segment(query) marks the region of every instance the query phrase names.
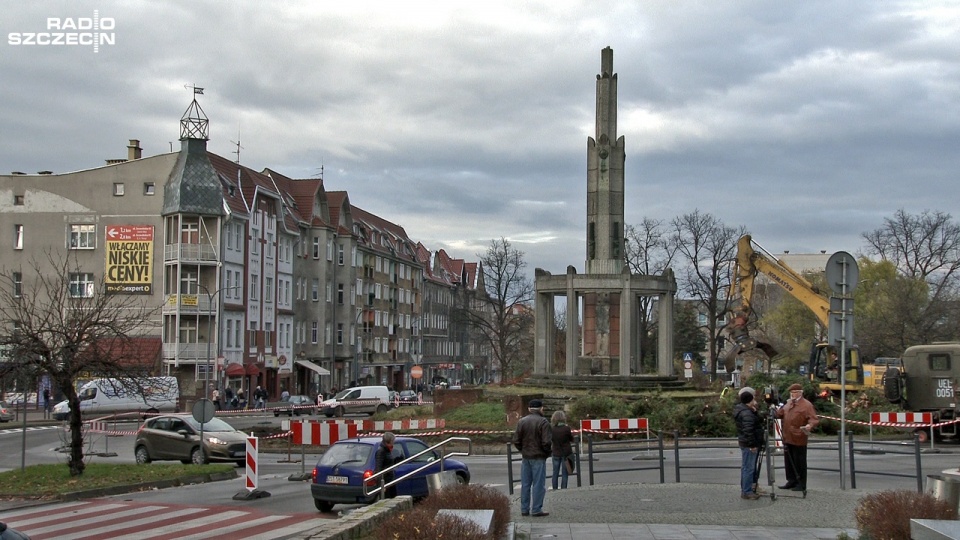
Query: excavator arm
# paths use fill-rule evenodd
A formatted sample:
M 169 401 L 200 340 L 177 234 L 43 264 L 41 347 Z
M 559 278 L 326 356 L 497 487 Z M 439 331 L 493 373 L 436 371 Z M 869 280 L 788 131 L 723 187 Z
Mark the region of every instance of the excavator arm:
M 802 276 L 758 245 L 754 244 L 750 235 L 744 235 L 739 240 L 730 292 L 730 296 L 739 299 L 739 305 L 735 310 L 733 318 L 728 325 L 728 333 L 734 346 L 726 353 L 724 360 L 727 371 L 731 371 L 735 368 L 736 358 L 740 353 L 759 347 L 770 358 L 778 353 L 770 344 L 759 341 L 749 336 L 748 323 L 754 315 L 752 304 L 756 276 L 762 273 L 779 286 L 814 312 L 819 321 L 825 326 L 829 323 L 829 300 L 820 294 L 819 290 Z

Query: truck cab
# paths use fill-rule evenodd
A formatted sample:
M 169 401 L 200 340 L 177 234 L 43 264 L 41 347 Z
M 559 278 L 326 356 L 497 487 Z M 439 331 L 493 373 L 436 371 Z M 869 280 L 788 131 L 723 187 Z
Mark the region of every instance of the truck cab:
M 935 423 L 953 420 L 959 416 L 955 392 L 960 376 L 960 342 L 912 346 L 906 349 L 901 359 L 901 367 L 891 367 L 887 369 L 884 385 L 885 396 L 892 402 L 900 403 L 905 410 L 913 412 L 931 412 Z M 937 428 L 936 435 L 943 438 L 956 438 L 958 434 L 956 422 Z

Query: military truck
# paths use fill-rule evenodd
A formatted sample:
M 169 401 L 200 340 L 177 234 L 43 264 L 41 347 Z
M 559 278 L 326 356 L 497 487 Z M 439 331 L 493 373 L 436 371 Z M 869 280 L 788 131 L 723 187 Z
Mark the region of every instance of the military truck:
M 946 422 L 957 419 L 960 415 L 955 392 L 960 376 L 960 342 L 939 342 L 934 344 L 913 346 L 906 349 L 902 356 L 898 367 L 891 366 L 886 370 L 883 382 L 885 397 L 893 403 L 899 403 L 905 411 L 932 413 L 934 423 Z M 957 439 L 958 435 L 957 423 L 951 423 L 934 429 L 934 437 L 939 440 L 946 439 Z M 918 428 L 917 433 L 923 442 L 929 437 L 930 430 L 926 428 Z

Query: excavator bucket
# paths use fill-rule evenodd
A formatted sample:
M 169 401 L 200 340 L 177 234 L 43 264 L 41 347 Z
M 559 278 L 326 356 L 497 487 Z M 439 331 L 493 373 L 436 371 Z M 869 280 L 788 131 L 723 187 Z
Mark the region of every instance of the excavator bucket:
M 771 359 L 777 355 L 778 351 L 769 343 L 765 342 L 761 342 L 754 338 L 750 337 L 746 337 L 735 343 L 724 355 L 724 364 L 725 368 L 728 373 L 735 370 L 737 357 L 741 354 L 750 350 L 759 349 Z

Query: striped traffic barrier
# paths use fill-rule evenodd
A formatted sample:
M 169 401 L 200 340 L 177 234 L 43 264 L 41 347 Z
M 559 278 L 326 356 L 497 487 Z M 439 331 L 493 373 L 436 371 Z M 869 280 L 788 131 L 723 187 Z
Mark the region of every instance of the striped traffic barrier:
M 258 488 L 258 440 L 256 436 L 251 435 L 246 438 L 246 481 L 245 486 L 248 491 L 252 492 Z
M 310 420 L 299 420 L 295 421 L 285 420 L 283 424 L 283 429 L 289 430 L 292 436 L 292 443 L 302 445 L 317 445 L 328 446 L 333 444 L 339 440 L 356 437 L 359 428 L 355 425 L 345 423 L 321 422 Z

